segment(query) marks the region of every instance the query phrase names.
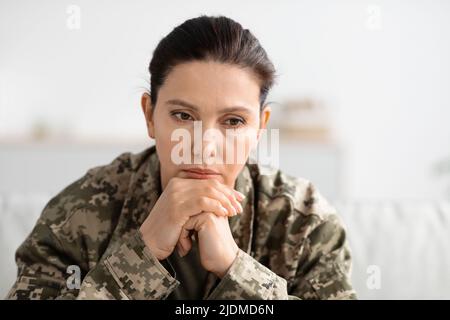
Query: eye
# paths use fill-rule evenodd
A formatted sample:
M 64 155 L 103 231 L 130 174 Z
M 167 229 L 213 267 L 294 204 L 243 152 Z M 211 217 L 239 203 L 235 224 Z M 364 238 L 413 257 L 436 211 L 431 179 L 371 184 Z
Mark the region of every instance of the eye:
M 230 118 L 224 121 L 227 126 L 234 127 L 239 127 L 245 125 L 245 123 L 246 123 L 244 119 L 236 117 L 232 118 Z
M 171 115 L 177 118 L 177 120 L 181 121 L 185 121 L 194 120 L 192 116 L 189 114 L 185 112 L 177 111 L 179 112 L 172 112 Z

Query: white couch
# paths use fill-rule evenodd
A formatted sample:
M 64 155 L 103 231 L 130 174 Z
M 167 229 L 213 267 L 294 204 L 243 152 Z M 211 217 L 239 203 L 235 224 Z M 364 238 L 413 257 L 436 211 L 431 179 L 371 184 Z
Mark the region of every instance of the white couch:
M 353 257 L 353 282 L 360 299 L 436 299 L 450 298 L 450 202 L 433 203 L 415 202 L 400 203 L 388 202 L 383 203 L 339 201 L 334 203 L 347 226 Z M 0 262 L 0 296 L 4 297 L 14 281 L 16 270 L 14 259 L 14 252 L 31 230 L 43 207 L 50 198 L 49 194 L 15 194 L 0 196 L 0 251 L 2 255 Z

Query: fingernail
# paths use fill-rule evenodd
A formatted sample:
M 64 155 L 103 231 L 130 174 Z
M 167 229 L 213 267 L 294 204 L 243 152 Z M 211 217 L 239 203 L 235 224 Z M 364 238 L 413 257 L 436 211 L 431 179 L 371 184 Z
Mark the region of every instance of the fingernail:
M 225 207 L 221 207 L 221 209 L 225 215 L 228 215 L 228 211 Z
M 243 200 L 245 197 L 245 195 L 238 191 L 235 191 L 238 196 L 239 200 Z
M 243 212 L 243 208 L 241 204 L 239 203 L 238 202 L 239 213 L 242 213 Z

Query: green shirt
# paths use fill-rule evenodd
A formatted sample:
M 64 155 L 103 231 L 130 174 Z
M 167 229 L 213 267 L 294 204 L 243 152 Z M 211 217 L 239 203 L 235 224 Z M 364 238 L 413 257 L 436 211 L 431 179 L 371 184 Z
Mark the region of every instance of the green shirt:
M 165 265 L 168 270 L 173 270 L 174 276 L 180 283 L 180 285 L 174 289 L 167 299 L 171 300 L 192 299 L 201 299 L 205 293 L 205 288 L 208 278 L 208 272 L 203 267 L 200 262 L 198 247 L 198 244 L 194 239 L 192 248 L 185 257 L 180 257 L 176 249 L 167 259 L 163 260 L 163 265 Z

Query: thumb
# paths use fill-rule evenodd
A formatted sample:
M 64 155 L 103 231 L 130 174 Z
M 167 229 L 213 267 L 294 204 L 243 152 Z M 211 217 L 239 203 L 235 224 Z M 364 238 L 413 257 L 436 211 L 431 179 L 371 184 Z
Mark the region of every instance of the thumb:
M 177 248 L 178 252 L 181 257 L 185 256 L 190 250 L 192 247 L 192 241 L 190 237 L 190 230 L 189 230 L 184 227 L 183 227 L 177 244 Z
M 192 231 L 199 231 L 202 222 L 203 212 L 190 217 L 187 222 L 183 225 L 177 245 L 178 251 L 181 257 L 185 256 L 192 248 L 192 241 L 190 236 Z

